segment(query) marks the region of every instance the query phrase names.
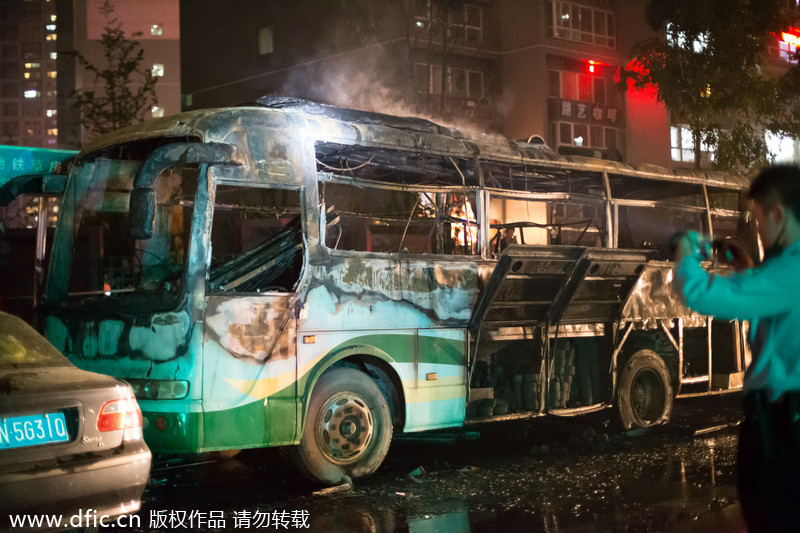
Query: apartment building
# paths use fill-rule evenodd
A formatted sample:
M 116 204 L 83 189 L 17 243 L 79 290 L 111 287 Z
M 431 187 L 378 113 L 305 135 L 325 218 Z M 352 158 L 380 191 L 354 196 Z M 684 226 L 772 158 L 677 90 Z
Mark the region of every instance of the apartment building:
M 181 43 L 183 109 L 250 103 L 262 95 L 289 95 L 339 105 L 400 114 L 410 114 L 523 139 L 540 136 L 552 147 L 566 154 L 589 150 L 605 156 L 672 167 L 694 167 L 692 140 L 685 125 L 673 123 L 668 110 L 657 102 L 652 92 L 618 91 L 616 84 L 617 68 L 628 63 L 633 44 L 656 35 L 645 21 L 646 0 L 475 0 L 443 12 L 436 0 L 379 0 L 368 2 L 281 2 L 277 0 L 244 0 L 222 3 L 211 0 L 182 0 L 181 23 L 183 33 L 193 37 Z M 785 68 L 798 39 L 790 28 L 785 35 L 777 35 L 771 51 L 775 69 Z M 796 159 L 797 143 L 792 139 L 769 139 L 771 148 L 782 159 Z

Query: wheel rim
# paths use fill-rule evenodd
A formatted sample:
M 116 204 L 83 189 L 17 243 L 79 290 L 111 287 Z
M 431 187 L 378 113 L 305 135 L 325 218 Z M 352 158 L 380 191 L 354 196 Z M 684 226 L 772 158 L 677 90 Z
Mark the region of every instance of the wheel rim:
M 633 380 L 631 390 L 631 410 L 639 425 L 646 426 L 654 424 L 660 419 L 663 414 L 665 405 L 665 389 L 659 375 L 651 369 L 645 369 L 637 373 Z
M 335 395 L 326 402 L 320 411 L 317 426 L 317 441 L 320 449 L 326 457 L 334 463 L 343 464 L 353 462 L 367 450 L 372 440 L 374 429 L 373 417 L 371 411 L 364 401 L 354 393 L 343 392 Z

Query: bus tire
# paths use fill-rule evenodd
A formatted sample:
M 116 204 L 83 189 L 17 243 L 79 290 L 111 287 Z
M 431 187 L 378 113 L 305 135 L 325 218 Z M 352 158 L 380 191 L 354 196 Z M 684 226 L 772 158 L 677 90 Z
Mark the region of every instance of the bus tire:
M 312 391 L 300 443 L 292 449 L 291 458 L 296 467 L 310 479 L 328 485 L 336 485 L 374 473 L 382 462 L 389 448 L 393 429 L 387 400 L 374 382 L 367 374 L 353 368 L 339 368 L 323 374 Z
M 650 350 L 643 349 L 638 351 L 631 356 L 622 370 L 619 383 L 617 397 L 617 405 L 621 424 L 625 430 L 650 427 L 667 423 L 671 418 L 673 403 L 673 394 L 668 370 L 663 360 L 654 352 Z

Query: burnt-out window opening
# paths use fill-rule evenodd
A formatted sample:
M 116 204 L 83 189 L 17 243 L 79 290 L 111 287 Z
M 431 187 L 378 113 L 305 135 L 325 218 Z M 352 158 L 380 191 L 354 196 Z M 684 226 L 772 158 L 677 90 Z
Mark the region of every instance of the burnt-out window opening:
M 484 183 L 489 187 L 513 191 L 525 191 L 535 193 L 547 193 L 580 194 L 596 198 L 605 198 L 605 188 L 602 173 L 598 172 L 568 170 L 530 165 L 520 165 L 490 161 L 482 161 L 481 165 L 484 175 Z
M 328 222 L 325 232 L 325 244 L 330 249 L 389 253 L 477 255 L 478 251 L 478 225 L 476 217 L 476 195 L 474 191 L 456 191 L 438 192 L 432 189 L 424 190 L 408 190 L 323 181 L 319 184 L 320 198 L 326 210 Z
M 193 205 L 199 171 L 197 165 L 174 165 L 161 172 L 152 183 L 156 204 L 153 236 L 146 239 L 136 239 L 131 234 L 129 224 L 130 197 L 134 178 L 143 161 L 144 154 L 136 154 L 120 149 L 116 154 L 106 154 L 114 159 L 100 158 L 89 164 L 107 168 L 106 172 L 87 171 L 77 180 L 70 194 L 81 195 L 81 205 L 75 215 L 76 235 L 72 250 L 82 250 L 73 257 L 68 289 L 72 298 L 94 295 L 132 303 L 134 298 L 145 295 L 151 305 L 159 301 L 165 304 L 172 302 L 180 292 L 187 257 Z
M 704 210 L 698 209 L 679 208 L 674 206 L 653 204 L 644 206 L 636 205 L 617 205 L 618 248 L 648 249 L 657 250 L 657 260 L 670 260 L 674 254 L 670 242 L 675 234 L 691 230 L 704 234 L 708 233 L 707 217 Z
M 663 204 L 704 208 L 706 204 L 702 184 L 661 180 L 619 175 L 609 175 L 609 183 L 611 191 L 611 195 L 614 199 L 654 201 Z
M 211 236 L 211 260 L 208 287 L 210 291 L 231 291 L 240 293 L 267 292 L 290 292 L 295 288 L 301 273 L 303 262 L 303 246 L 300 203 L 300 193 L 296 190 L 220 185 L 216 189 Z
M 538 196 L 530 198 L 519 198 L 505 197 L 500 193 L 491 195 L 489 208 L 490 228 L 490 249 L 492 254 L 498 254 L 510 244 L 561 245 L 589 246 L 600 247 L 605 245 L 606 227 L 605 206 L 599 201 L 577 195 L 573 196 L 557 195 L 557 197 Z
M 551 244 L 599 247 L 606 246 L 606 224 L 605 207 L 597 202 L 561 201 L 550 201 L 550 224 Z
M 708 224 L 705 207 L 705 196 L 701 184 L 649 179 L 629 176 L 610 175 L 609 180 L 612 197 L 614 198 L 617 227 L 617 244 L 618 248 L 651 249 L 657 251 L 657 260 L 672 260 L 673 253 L 670 242 L 675 234 L 691 230 L 708 234 Z
M 346 177 L 391 184 L 444 186 L 458 186 L 475 187 L 479 185 L 479 177 L 472 160 L 428 153 L 386 149 L 356 145 L 346 145 L 318 142 L 316 147 L 317 171 L 324 173 L 330 173 Z
M 500 254 L 509 244 L 528 244 L 545 245 L 549 243 L 548 232 L 548 206 L 546 201 L 537 199 L 522 199 L 491 195 L 489 205 L 490 233 L 490 249 L 492 254 Z

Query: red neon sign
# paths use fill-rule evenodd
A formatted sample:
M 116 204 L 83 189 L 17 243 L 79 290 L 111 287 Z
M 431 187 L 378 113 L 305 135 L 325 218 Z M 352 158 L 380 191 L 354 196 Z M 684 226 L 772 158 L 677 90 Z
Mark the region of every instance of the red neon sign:
M 593 60 L 586 60 L 586 69 L 589 74 L 600 74 L 600 67 L 608 65 L 608 64 Z
M 781 32 L 780 37 L 781 41 L 796 47 L 800 47 L 800 29 L 794 28 L 790 28 L 786 31 Z

